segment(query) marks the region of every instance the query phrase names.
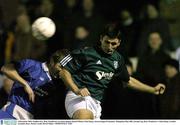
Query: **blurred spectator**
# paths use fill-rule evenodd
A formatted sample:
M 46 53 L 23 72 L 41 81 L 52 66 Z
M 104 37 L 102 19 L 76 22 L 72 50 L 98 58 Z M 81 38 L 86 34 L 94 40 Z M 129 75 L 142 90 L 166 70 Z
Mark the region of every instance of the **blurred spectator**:
M 54 8 L 54 4 L 52 3 L 55 3 L 51 1 L 53 0 L 37 0 L 33 1 L 31 0 L 27 0 L 23 1 L 25 0 L 20 0 L 20 4 L 25 6 L 28 14 L 30 18 L 31 21 L 33 21 L 37 18 L 42 16 L 49 17 L 52 15 Z
M 34 38 L 31 33 L 31 26 L 30 19 L 27 13 L 26 8 L 26 7 L 22 5 L 21 4 L 17 10 L 17 17 L 15 21 L 15 23 L 13 27 L 13 30 L 9 31 L 8 36 L 8 38 L 6 42 L 6 63 L 7 63 L 13 60 L 19 60 L 25 58 L 31 58 L 38 59 L 42 58 L 45 53 L 46 49 L 46 45 L 45 42 L 39 41 Z
M 179 72 L 180 70 L 180 46 L 176 51 L 176 58 L 179 62 Z
M 5 48 L 6 44 L 7 34 L 5 27 L 3 16 L 3 14 L 1 6 L 0 7 L 0 68 L 4 65 L 5 61 Z M 4 91 L 3 86 L 4 77 L 1 73 L 0 71 L 0 110 L 5 103 L 6 105 L 7 97 L 7 93 Z
M 20 0 L 20 4 L 24 5 L 26 8 L 28 14 L 30 18 L 30 20 L 31 22 L 35 20 L 37 17 L 37 16 L 41 16 L 38 14 L 42 13 L 40 11 L 40 6 L 39 5 L 41 4 L 41 0 L 34 0 L 36 1 L 28 0 Z
M 142 20 L 142 26 L 140 34 L 139 43 L 139 45 L 137 49 L 139 55 L 143 54 L 143 53 L 147 48 L 147 42 L 146 42 L 148 38 L 149 33 L 152 32 L 159 32 L 162 38 L 163 43 L 162 44 L 162 48 L 167 51 L 171 50 L 173 49 L 171 43 L 171 39 L 169 26 L 166 20 L 161 17 L 157 9 L 152 5 L 150 4 L 146 6 L 145 15 L 144 20 Z
M 4 87 L 3 86 L 4 75 L 0 72 L 0 88 Z
M 77 5 L 78 1 L 76 0 L 64 0 L 64 2 L 60 8 L 59 15 L 61 16 L 57 18 L 61 18 L 59 19 L 64 21 L 64 22 L 68 21 L 72 21 L 69 19 L 71 19 L 74 14 L 75 14 L 77 9 Z
M 119 27 L 122 32 L 123 35 L 122 36 L 123 41 L 121 45 L 121 49 L 123 49 L 119 51 L 121 51 L 124 53 L 129 57 L 136 56 L 137 41 L 138 35 L 137 37 L 138 33 L 138 29 L 139 30 L 138 26 L 130 12 L 127 10 L 122 10 L 121 15 L 120 13 Z
M 161 37 L 159 33 L 157 32 L 153 32 L 149 34 L 149 38 L 147 44 L 148 44 L 148 48 L 146 50 L 139 59 L 137 68 L 137 72 L 142 78 L 145 82 L 150 83 L 148 84 L 162 82 L 164 78 L 164 73 L 163 66 L 164 62 L 168 60 L 170 57 L 165 52 L 162 48 L 162 42 L 163 42 Z M 142 74 L 139 74 L 140 73 Z
M 0 110 L 2 108 L 4 104 L 6 104 L 8 96 L 8 95 L 4 89 L 3 86 L 3 82 L 5 77 L 0 73 Z
M 8 28 L 9 26 L 12 22 L 16 16 L 16 12 L 19 2 L 19 0 L 12 0 L 14 1 L 10 0 L 0 0 L 0 5 L 2 8 L 3 14 L 3 18 L 5 26 Z
M 48 17 L 52 19 L 55 22 L 56 26 L 56 31 L 54 35 L 49 39 L 44 42 L 40 42 L 46 45 L 47 45 L 45 56 L 42 58 L 46 58 L 43 60 L 45 60 L 53 53 L 58 49 L 64 48 L 63 47 L 61 40 L 62 42 L 62 32 L 61 34 L 62 29 L 62 25 L 60 21 L 59 20 L 60 15 L 57 15 L 59 11 L 59 5 L 58 3 L 56 7 L 55 4 L 56 1 L 52 0 L 34 0 L 36 1 L 28 0 L 20 2 L 23 3 L 25 6 L 26 4 L 26 9 L 31 22 L 33 23 L 37 18 L 42 17 Z M 62 46 L 59 46 L 60 45 Z M 36 48 L 37 50 L 37 47 Z
M 140 104 L 139 106 L 140 99 L 139 94 L 140 96 L 140 92 L 130 89 L 127 88 L 126 84 L 119 82 L 119 80 L 118 79 L 114 79 L 109 86 L 105 94 L 105 99 L 103 103 L 103 108 L 101 109 L 104 109 L 102 114 L 104 119 L 127 119 L 142 118 L 141 115 L 142 112 L 140 112 L 141 106 Z M 126 65 L 128 72 L 130 76 L 136 77 L 134 73 L 133 66 L 130 60 L 126 60 Z
M 76 28 L 75 31 L 75 37 L 74 41 L 71 42 L 73 42 L 71 48 L 72 50 L 75 49 L 83 48 L 88 46 L 88 44 L 86 40 L 88 39 L 89 33 L 88 28 L 84 26 L 80 26 Z
M 92 0 L 83 0 L 81 4 L 82 9 L 78 14 L 74 21 L 76 22 L 75 25 L 75 29 L 80 26 L 84 25 L 88 27 L 89 31 L 89 35 L 88 39 L 86 39 L 88 45 L 91 46 L 95 43 L 96 40 L 97 42 L 99 35 L 100 31 L 102 31 L 102 29 L 105 23 L 105 21 L 101 15 L 99 14 L 95 8 L 94 1 Z
M 60 23 L 61 21 L 61 24 L 60 28 L 59 28 L 63 35 L 63 44 L 64 48 L 71 48 L 73 39 L 74 37 L 73 32 L 74 34 L 73 30 L 74 32 L 75 22 L 76 24 L 75 20 L 77 17 L 77 8 L 78 0 L 64 0 L 64 3 L 58 3 L 62 5 L 63 6 L 60 6 L 58 14 L 58 19 Z
M 0 88 L 0 108 L 1 108 L 6 104 L 8 96 L 6 92 L 5 92 L 3 88 Z
M 161 114 L 161 118 L 166 118 L 171 119 L 169 118 L 178 119 L 180 118 L 180 86 L 180 80 L 179 65 L 178 61 L 177 61 L 173 59 L 169 59 L 165 64 L 166 83 L 166 91 L 161 97 L 161 103 L 160 108 Z
M 148 44 L 149 46 L 139 59 L 137 67 L 137 74 L 139 78 L 147 84 L 153 86 L 155 86 L 155 83 L 163 83 L 165 76 L 164 72 L 163 65 L 170 57 L 164 51 L 161 46 L 163 41 L 159 33 L 155 32 L 153 32 L 149 34 Z M 142 99 L 141 103 L 142 107 L 142 111 L 144 111 L 144 117 L 149 118 L 147 117 L 156 118 L 159 116 L 159 110 L 158 112 L 159 106 L 159 102 L 156 96 L 144 94 L 143 96 L 142 94 Z
M 178 49 L 176 48 L 179 47 L 180 45 L 180 29 L 179 31 L 180 25 L 180 15 L 179 17 L 180 9 L 180 1 L 178 0 L 161 0 L 158 2 L 160 2 L 159 6 L 161 11 L 161 15 L 168 21 L 170 27 L 171 35 L 172 40 L 171 41 L 174 49 Z
M 49 39 L 44 42 L 41 43 L 45 43 L 43 44 L 47 45 L 46 56 L 43 57 L 47 59 L 52 53 L 54 53 L 57 49 L 61 49 L 62 47 L 62 39 L 61 41 L 62 37 L 61 35 L 62 33 L 61 34 L 62 27 L 61 29 L 61 24 L 58 19 L 57 17 L 59 16 L 55 15 L 56 14 L 55 9 L 54 1 L 52 0 L 39 0 L 38 4 L 37 2 L 37 7 L 35 8 L 34 9 L 35 16 L 33 21 L 39 17 L 46 17 L 50 18 L 55 22 L 56 26 L 56 31 L 54 35 Z
M 42 0 L 42 2 L 39 9 L 41 10 L 39 11 L 41 16 L 42 13 L 42 16 L 49 17 L 52 13 L 54 8 L 52 7 L 54 7 L 52 1 L 50 0 Z
M 15 37 L 15 52 L 14 56 L 16 56 L 13 58 L 17 59 L 21 59 L 25 58 L 30 57 L 30 56 L 32 45 L 33 44 L 31 39 L 32 39 L 31 33 L 30 29 L 31 30 L 30 20 L 29 17 L 26 12 L 26 8 L 24 6 L 20 6 L 18 9 L 18 15 L 16 19 L 16 23 L 14 35 Z M 25 48 L 27 49 L 24 49 Z
M 6 44 L 7 34 L 3 20 L 3 13 L 0 5 L 0 68 L 5 62 L 5 48 Z

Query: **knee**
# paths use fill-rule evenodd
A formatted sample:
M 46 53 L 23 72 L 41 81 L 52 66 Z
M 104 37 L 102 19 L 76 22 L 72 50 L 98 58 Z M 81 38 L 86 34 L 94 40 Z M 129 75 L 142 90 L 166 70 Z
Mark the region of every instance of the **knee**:
M 92 111 L 85 109 L 79 109 L 81 110 L 77 110 L 73 115 L 73 119 L 94 119 L 94 115 L 93 115 Z

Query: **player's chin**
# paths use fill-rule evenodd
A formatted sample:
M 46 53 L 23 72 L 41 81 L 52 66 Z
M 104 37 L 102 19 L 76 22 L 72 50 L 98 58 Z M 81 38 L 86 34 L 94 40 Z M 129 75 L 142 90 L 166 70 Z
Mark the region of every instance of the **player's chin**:
M 108 51 L 107 54 L 112 55 L 114 51 Z

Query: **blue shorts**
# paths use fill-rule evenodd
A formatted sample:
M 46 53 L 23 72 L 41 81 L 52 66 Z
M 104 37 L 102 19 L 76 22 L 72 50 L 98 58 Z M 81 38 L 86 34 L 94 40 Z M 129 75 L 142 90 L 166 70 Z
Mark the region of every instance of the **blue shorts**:
M 4 111 L 0 110 L 0 119 L 15 119 L 13 116 Z

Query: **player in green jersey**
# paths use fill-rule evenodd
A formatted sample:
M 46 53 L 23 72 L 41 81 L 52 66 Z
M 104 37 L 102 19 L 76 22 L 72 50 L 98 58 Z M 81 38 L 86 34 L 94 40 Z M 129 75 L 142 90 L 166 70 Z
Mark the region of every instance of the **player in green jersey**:
M 126 83 L 128 87 L 144 92 L 146 92 L 157 95 L 164 93 L 165 87 L 163 84 L 158 84 L 154 87 L 146 85 L 132 77 L 129 76 L 123 58 L 116 50 L 120 45 L 121 41 L 120 32 L 114 25 L 107 25 L 104 31 L 100 37 L 100 41 L 97 46 L 90 48 L 76 50 L 71 53 L 71 55 L 66 56 L 60 63 L 64 68 L 61 72 L 61 77 L 64 82 L 71 86 L 71 91 L 67 92 L 65 103 L 66 110 L 69 117 L 75 119 L 100 119 L 101 113 L 101 108 L 100 103 L 103 97 L 104 91 L 108 86 L 110 82 L 114 77 L 118 77 L 122 82 Z M 71 60 L 69 59 L 74 58 Z

